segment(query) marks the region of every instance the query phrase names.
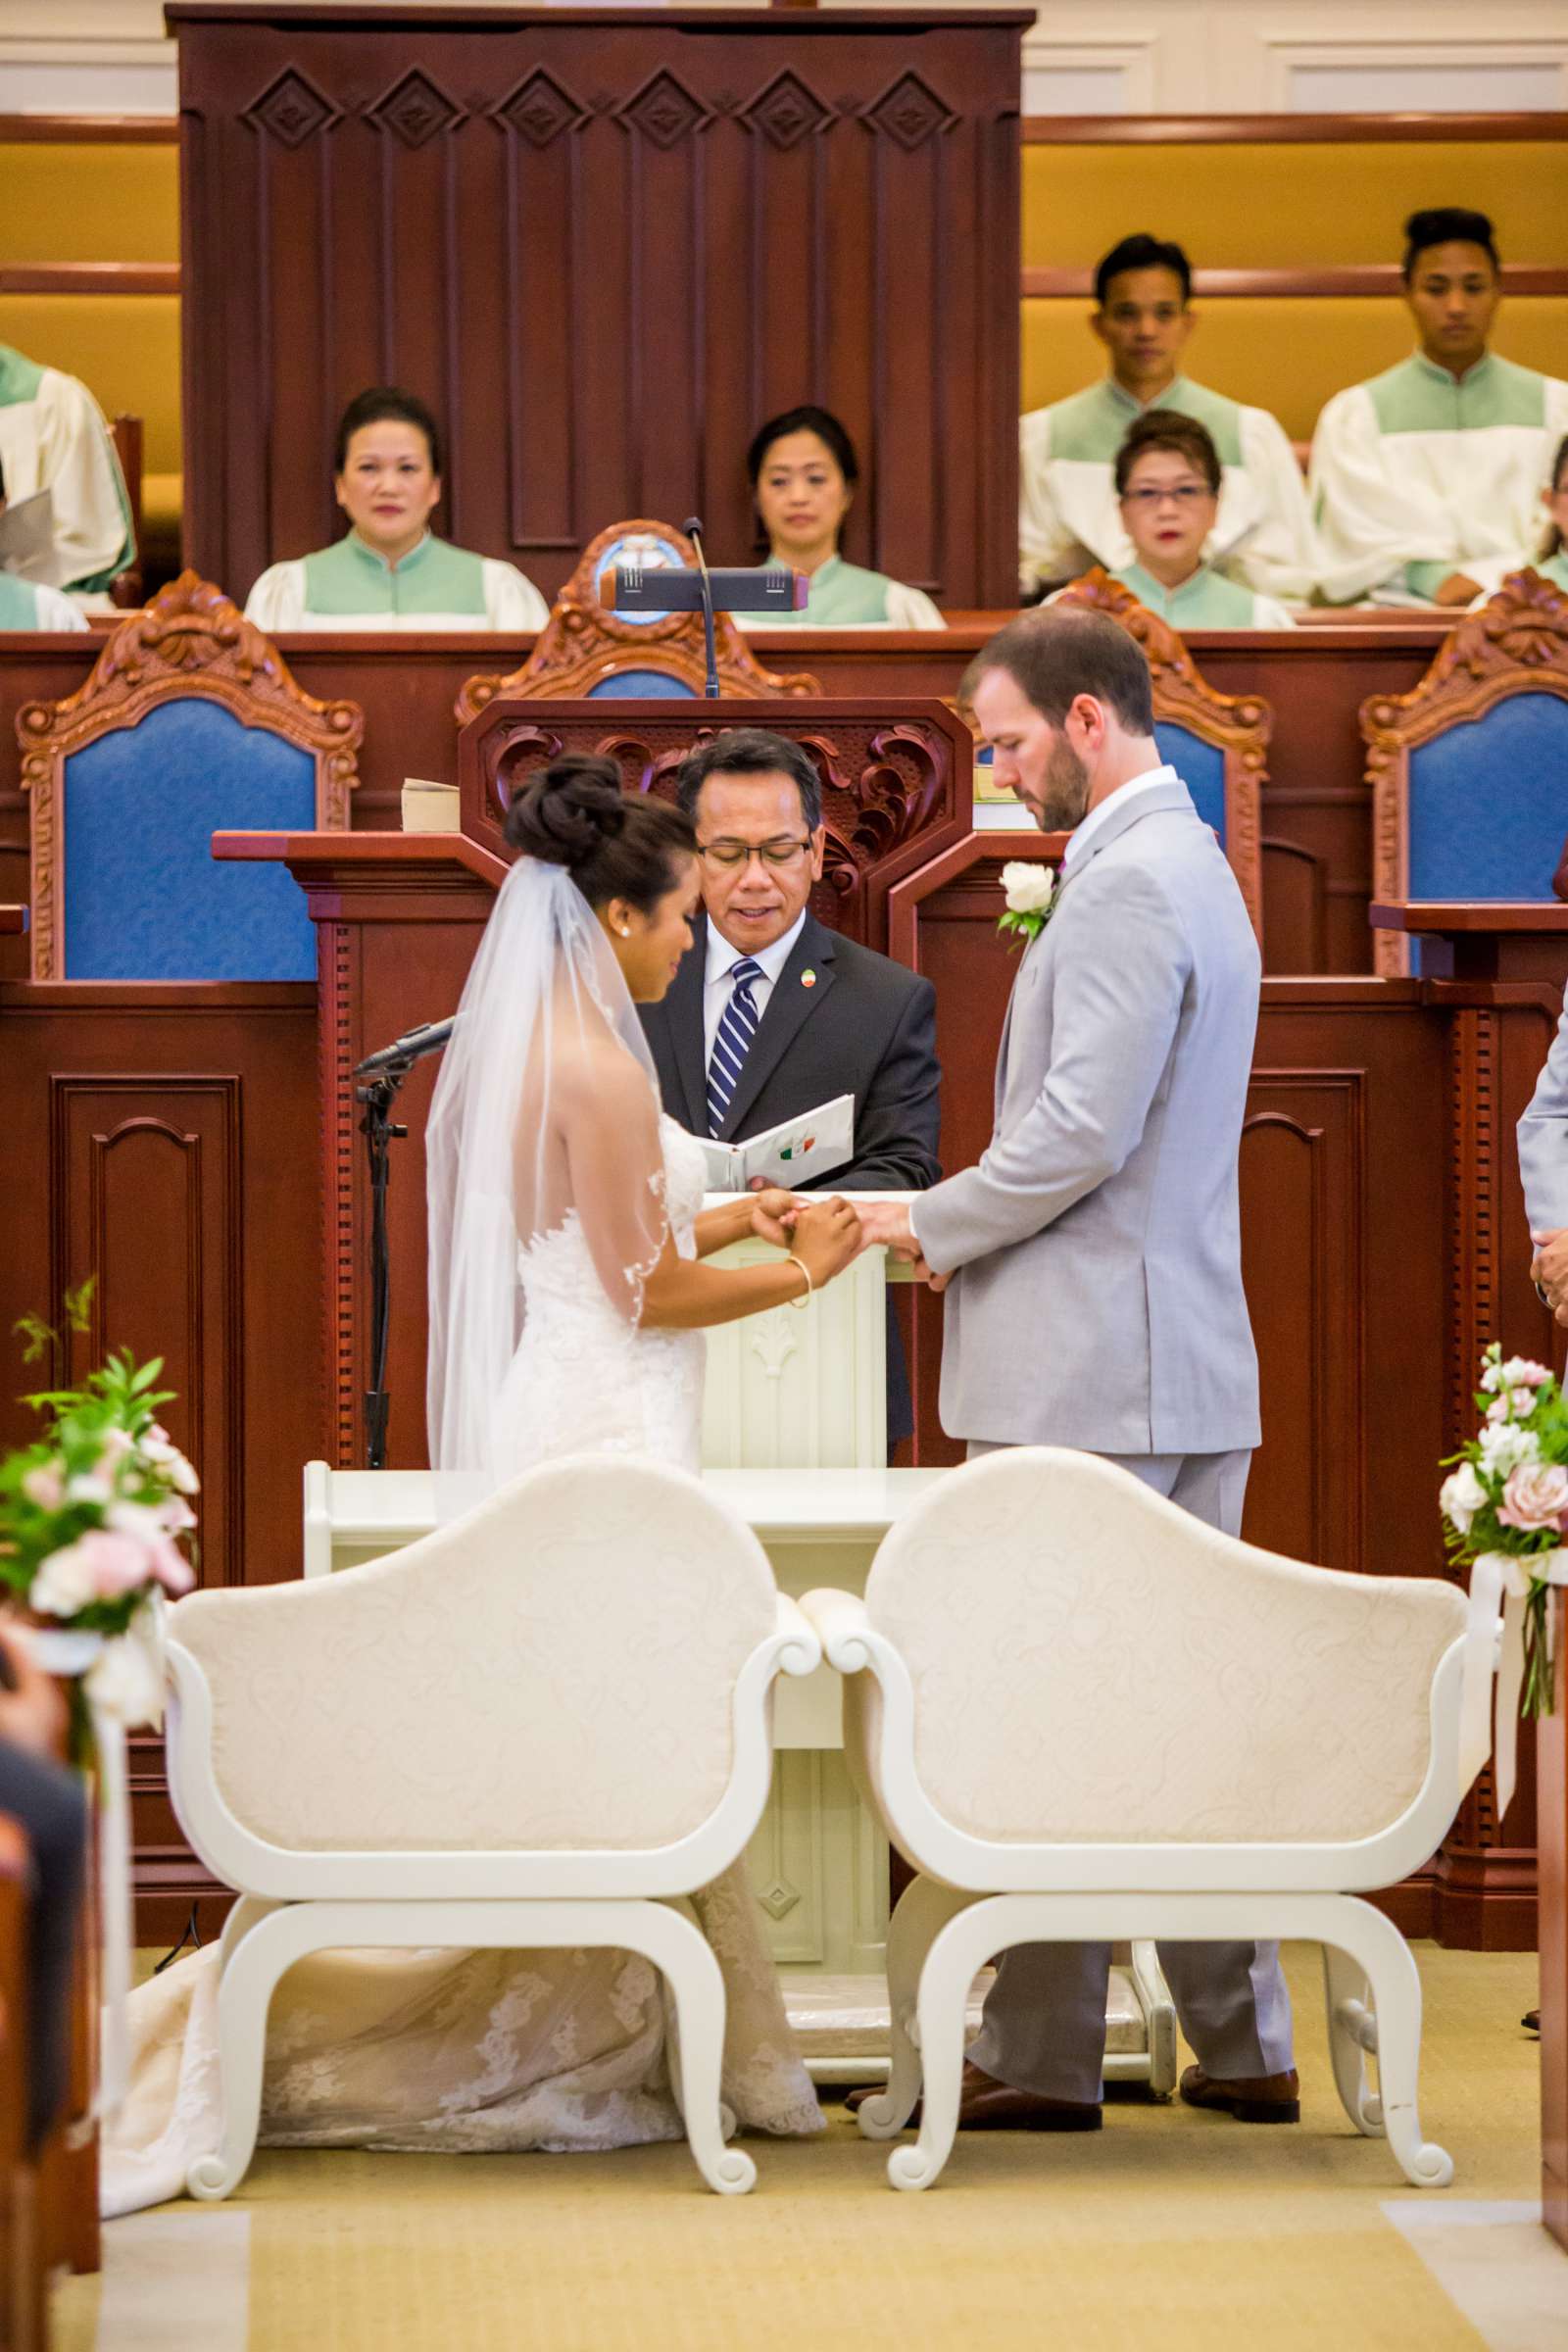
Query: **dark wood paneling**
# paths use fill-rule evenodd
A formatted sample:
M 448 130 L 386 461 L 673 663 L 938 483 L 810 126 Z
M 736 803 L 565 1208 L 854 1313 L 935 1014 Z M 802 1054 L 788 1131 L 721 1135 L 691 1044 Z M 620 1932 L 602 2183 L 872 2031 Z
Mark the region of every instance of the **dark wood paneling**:
M 0 114 L 0 144 L 177 144 L 178 126 L 175 117 L 89 115 Z
M 163 1356 L 176 1397 L 164 1416 L 201 1474 L 199 1574 L 204 1585 L 275 1581 L 301 1573 L 301 1465 L 326 1447 L 321 1368 L 320 1187 L 313 986 L 0 986 L 0 1446 L 30 1440 L 35 1424 L 17 1398 L 48 1378 L 46 1367 L 24 1367 L 13 1324 L 29 1309 L 60 1323 L 63 1288 L 91 1272 L 97 1279 L 91 1339 L 73 1342 L 64 1369 L 77 1374 L 111 1346 Z M 194 1893 L 209 1884 L 180 1841 L 164 1789 L 161 1740 L 143 1734 L 132 1740 L 131 1773 L 138 1882 L 160 1899 L 140 1920 L 144 1938 L 177 1935 Z
M 744 550 L 753 536 L 743 452 L 764 415 L 809 397 L 838 410 L 858 441 L 870 489 L 850 517 L 846 552 L 960 604 L 1001 600 L 1015 578 L 1019 200 L 1016 128 L 1023 13 L 868 12 L 263 9 L 176 7 L 183 144 L 186 551 L 198 568 L 245 592 L 263 566 L 333 536 L 328 466 L 331 420 L 350 395 L 374 380 L 403 382 L 432 403 L 448 430 L 444 525 L 463 543 L 519 564 L 549 592 L 562 585 L 594 528 L 617 513 L 684 514 L 702 497 L 713 546 Z

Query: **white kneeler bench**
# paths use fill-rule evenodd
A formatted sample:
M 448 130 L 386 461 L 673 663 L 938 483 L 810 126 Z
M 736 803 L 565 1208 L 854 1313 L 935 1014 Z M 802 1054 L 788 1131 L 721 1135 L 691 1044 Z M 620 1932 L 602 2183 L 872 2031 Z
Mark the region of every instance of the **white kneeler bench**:
M 721 1499 L 679 1471 L 602 1457 L 545 1465 L 517 1480 L 463 1518 L 345 1574 L 187 1596 L 168 1620 L 170 1796 L 192 1849 L 240 1895 L 222 1932 L 218 2008 L 223 2125 L 220 2150 L 190 2168 L 191 2194 L 220 2198 L 242 2180 L 257 2142 L 268 2006 L 283 1972 L 316 1950 L 358 1947 L 623 1948 L 644 1954 L 662 1973 L 676 2014 L 670 2071 L 692 2153 L 710 2188 L 743 2193 L 756 2180 L 753 2158 L 726 2143 L 719 2083 L 726 2003 L 718 1962 L 684 1903 L 743 1854 L 765 1806 L 772 1770 L 769 1712 L 777 1675 L 808 1675 L 820 1664 L 820 1645 L 793 1599 L 780 1593 L 757 1537 Z
M 858 2111 L 866 2137 L 895 2137 L 924 2091 L 919 2138 L 891 2152 L 890 2182 L 918 2189 L 938 2179 L 956 2135 L 968 1987 L 987 1957 L 1020 1943 L 1059 1940 L 1304 1938 L 1324 1945 L 1333 2069 L 1346 2113 L 1362 2133 L 1385 2134 L 1404 2177 L 1417 2186 L 1447 2185 L 1453 2162 L 1421 2134 L 1416 2104 L 1422 1995 L 1413 1956 L 1398 1930 L 1356 1892 L 1396 1885 L 1438 1847 L 1460 1804 L 1459 1732 L 1467 1604 L 1453 1585 L 1324 1571 L 1267 1554 L 1206 1528 L 1120 1469 L 1081 1452 L 1018 1448 L 956 1469 L 902 1516 L 881 1546 L 861 1595 L 822 1590 L 803 1603 L 843 1685 L 849 1767 L 917 1875 L 895 1911 L 888 1946 L 894 2054 L 888 2090 Z M 1367 2086 L 1366 2054 L 1377 2054 L 1378 2093 Z

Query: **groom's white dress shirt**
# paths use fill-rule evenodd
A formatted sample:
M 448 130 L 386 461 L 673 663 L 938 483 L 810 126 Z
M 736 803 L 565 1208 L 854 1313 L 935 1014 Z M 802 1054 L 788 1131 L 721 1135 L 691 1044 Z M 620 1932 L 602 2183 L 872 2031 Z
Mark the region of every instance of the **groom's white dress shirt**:
M 1118 819 L 1140 794 L 1180 781 L 1176 767 L 1166 762 L 1138 777 L 1107 796 L 1087 812 L 1069 838 L 1062 863 L 1062 875 L 1080 868 L 1098 834 L 1111 818 Z
M 724 938 L 710 915 L 707 925 L 707 956 L 704 994 L 705 1068 L 710 1063 L 718 1026 L 731 993 L 731 975 L 735 965 L 750 956 L 760 968 L 761 977 L 751 983 L 751 993 L 760 1023 L 779 976 L 802 932 L 806 919 L 805 909 L 789 930 L 769 947 L 755 951 L 735 947 Z

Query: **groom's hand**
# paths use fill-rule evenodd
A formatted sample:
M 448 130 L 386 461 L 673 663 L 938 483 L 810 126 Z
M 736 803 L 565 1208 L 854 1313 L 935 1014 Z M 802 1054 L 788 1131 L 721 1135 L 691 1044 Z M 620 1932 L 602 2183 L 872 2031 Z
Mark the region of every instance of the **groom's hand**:
M 1559 1325 L 1568 1326 L 1568 1228 L 1531 1233 L 1536 1252 L 1531 1269 L 1532 1278 L 1542 1291 Z
M 903 1259 L 916 1260 L 921 1256 L 920 1247 L 913 1234 L 907 1206 L 898 1201 L 874 1200 L 860 1203 L 859 1213 L 863 1245 L 867 1247 L 886 1247 Z

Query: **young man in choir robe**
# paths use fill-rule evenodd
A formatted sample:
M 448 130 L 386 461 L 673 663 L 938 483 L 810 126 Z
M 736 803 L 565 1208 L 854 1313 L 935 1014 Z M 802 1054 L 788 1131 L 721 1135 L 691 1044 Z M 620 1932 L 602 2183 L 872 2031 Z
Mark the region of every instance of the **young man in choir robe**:
M 101 595 L 131 563 L 135 552 L 129 504 L 109 427 L 91 393 L 81 382 L 0 344 L 0 462 L 14 503 L 48 489 L 52 505 L 53 546 L 50 586 L 82 595 Z
M 802 746 L 763 729 L 739 728 L 719 735 L 691 754 L 680 772 L 679 801 L 696 822 L 704 913 L 696 923 L 694 942 L 664 999 L 640 1008 L 667 1112 L 693 1133 L 738 1143 L 848 1094 L 854 1096 L 854 1159 L 818 1180 L 831 1191 L 921 1191 L 939 1179 L 940 1073 L 935 1048 L 935 993 L 930 981 L 824 927 L 809 910 L 810 890 L 821 874 L 825 843 L 819 776 Z M 889 1446 L 913 1429 L 906 1377 L 889 1300 Z M 720 1033 L 733 1007 L 745 1042 L 738 1056 Z
M 1222 478 L 1220 456 L 1206 427 L 1197 418 L 1155 408 L 1133 420 L 1116 457 L 1115 480 L 1123 523 L 1135 550 L 1135 562 L 1116 567 L 1111 576 L 1130 589 L 1143 605 L 1178 629 L 1278 629 L 1295 627 L 1293 617 L 1283 605 L 1221 573 L 1202 561 L 1202 550 L 1214 530 Z
M 352 527 L 330 548 L 270 566 L 256 582 L 246 603 L 246 617 L 265 630 L 536 631 L 549 618 L 549 607 L 538 589 L 515 566 L 454 546 L 430 533 L 429 517 L 442 496 L 440 442 L 436 421 L 421 401 L 387 386 L 357 395 L 339 423 L 334 465 L 334 493 Z
M 1317 560 L 1305 490 L 1292 445 L 1274 416 L 1193 382 L 1181 372 L 1181 358 L 1196 321 L 1190 307 L 1191 267 L 1180 246 L 1143 234 L 1125 238 L 1098 267 L 1093 330 L 1110 355 L 1110 373 L 1098 385 L 1022 417 L 1020 432 L 1020 576 L 1024 597 L 1065 582 L 1097 563 L 1111 571 L 1135 559 L 1119 509 L 1113 473 L 1116 455 L 1132 419 L 1154 407 L 1196 417 L 1205 425 L 1220 455 L 1224 476 L 1206 559 L 1221 573 L 1273 598 L 1305 601 L 1314 587 Z
M 1322 588 L 1330 601 L 1462 607 L 1495 588 L 1534 538 L 1552 451 L 1568 427 L 1568 383 L 1501 359 L 1488 347 L 1502 289 L 1493 222 L 1482 213 L 1439 207 L 1412 215 L 1405 226 L 1404 297 L 1420 337 L 1417 353 L 1382 374 L 1338 394 L 1325 406 L 1314 436 L 1310 480 L 1322 556 Z

